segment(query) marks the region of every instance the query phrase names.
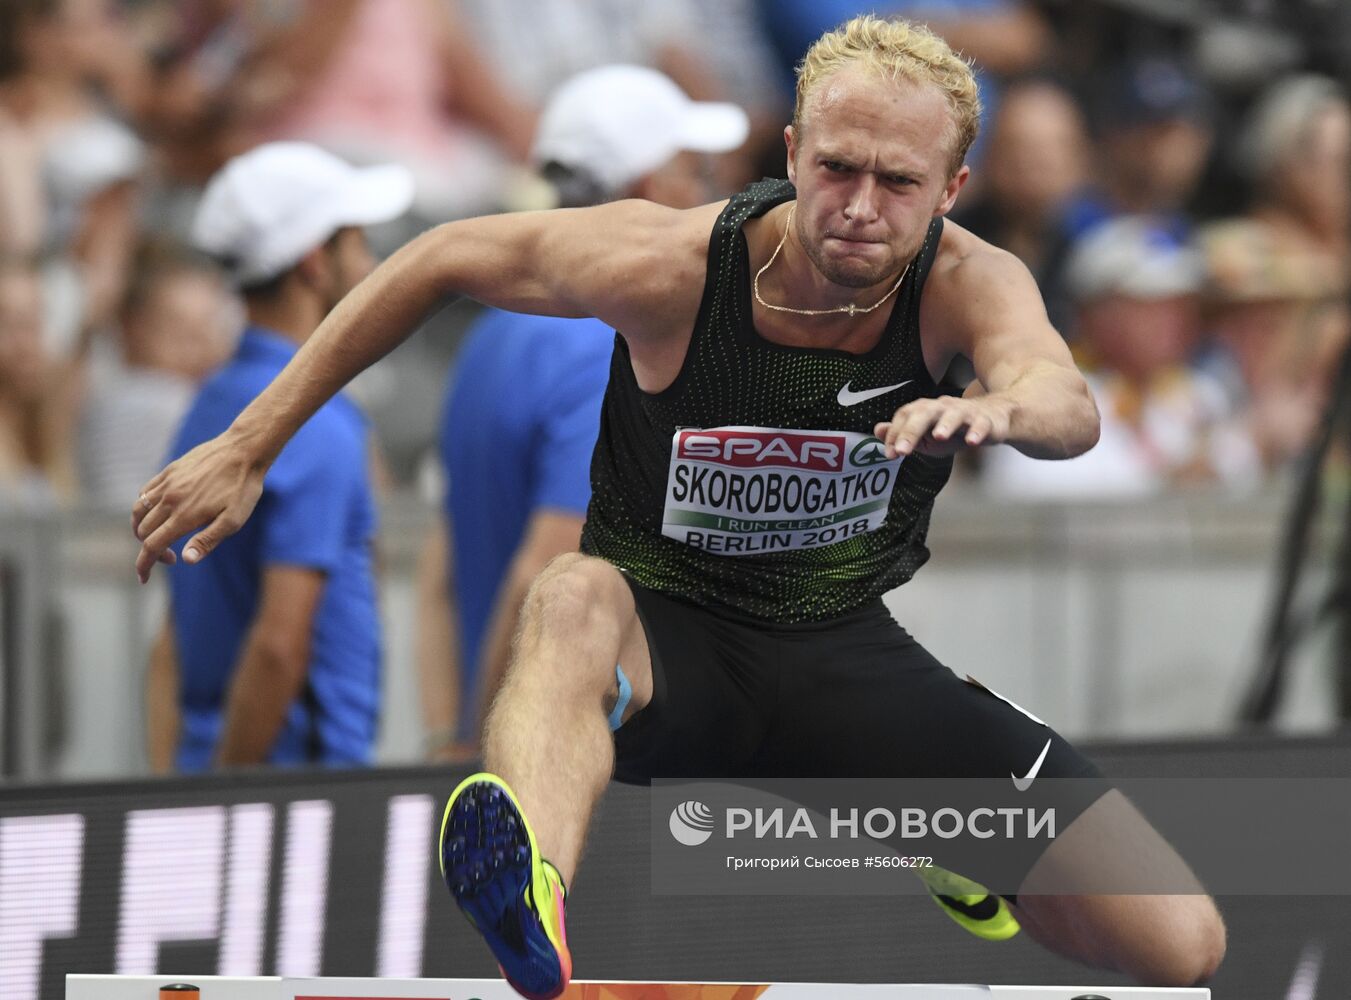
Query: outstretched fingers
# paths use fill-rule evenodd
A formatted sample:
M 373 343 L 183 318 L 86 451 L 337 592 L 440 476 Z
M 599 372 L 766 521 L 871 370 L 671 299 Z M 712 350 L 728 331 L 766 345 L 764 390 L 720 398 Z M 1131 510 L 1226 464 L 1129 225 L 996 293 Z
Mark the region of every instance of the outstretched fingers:
M 168 470 L 164 469 L 142 487 L 132 508 L 131 521 L 133 532 L 140 538 L 140 526 L 145 517 L 155 507 L 161 486 Z
M 930 433 L 935 440 L 945 442 L 952 438 L 959 430 L 967 425 L 968 415 L 956 408 L 943 411 L 934 423 Z
M 926 400 L 908 404 L 897 411 L 891 421 L 878 425 L 875 433 L 886 447 L 887 458 L 893 458 L 911 454 L 931 431 L 943 415 L 943 410 L 936 400 Z
M 1001 419 L 999 410 L 990 408 L 985 401 L 947 396 L 916 400 L 898 409 L 890 421 L 880 422 L 874 427 L 874 435 L 886 445 L 888 458 L 918 453 L 933 455 L 949 455 L 966 447 L 974 447 L 1003 440 L 1007 430 Z
M 994 430 L 994 422 L 988 415 L 978 414 L 969 421 L 965 438 L 965 442 L 968 446 L 977 447 L 989 439 Z
M 171 565 L 178 560 L 170 546 L 178 539 L 199 525 L 185 524 L 182 519 L 170 514 L 163 519 L 156 528 L 146 531 L 136 562 L 136 571 L 142 583 L 146 582 L 154 565 L 159 562 Z M 183 560 L 189 564 L 200 562 L 225 538 L 237 531 L 242 521 L 228 509 L 221 511 L 203 528 L 191 537 L 183 549 Z
M 147 582 L 151 571 L 158 561 L 170 565 L 176 561 L 176 557 L 169 547 L 183 533 L 171 515 L 152 531 L 145 532 L 135 563 L 136 571 L 141 583 Z M 146 526 L 143 521 L 142 530 Z
M 132 525 L 141 544 L 135 564 L 138 577 L 145 583 L 157 562 L 172 563 L 177 559 L 170 547 L 175 541 L 195 532 L 182 552 L 187 563 L 197 563 L 244 523 L 261 496 L 265 467 L 227 434 L 197 446 L 144 485 L 132 510 Z
M 162 527 L 173 515 L 178 504 L 166 496 L 154 501 L 148 495 L 143 502 L 146 506 L 145 512 L 139 518 L 133 517 L 133 524 L 136 536 L 139 540 L 144 541 Z

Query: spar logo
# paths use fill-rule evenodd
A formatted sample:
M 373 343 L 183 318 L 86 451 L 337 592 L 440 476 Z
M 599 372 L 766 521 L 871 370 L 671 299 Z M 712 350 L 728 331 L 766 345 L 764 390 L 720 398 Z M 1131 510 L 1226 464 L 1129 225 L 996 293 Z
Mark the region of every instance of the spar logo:
M 711 837 L 714 826 L 713 814 L 707 805 L 699 801 L 689 800 L 678 805 L 672 810 L 669 820 L 669 826 L 672 836 L 681 844 L 687 846 L 697 846 L 704 843 Z
M 838 472 L 843 470 L 845 458 L 843 435 L 781 430 L 759 430 L 747 428 L 730 428 L 713 430 L 683 431 L 678 434 L 677 459 L 711 462 L 737 468 L 783 467 L 821 472 Z

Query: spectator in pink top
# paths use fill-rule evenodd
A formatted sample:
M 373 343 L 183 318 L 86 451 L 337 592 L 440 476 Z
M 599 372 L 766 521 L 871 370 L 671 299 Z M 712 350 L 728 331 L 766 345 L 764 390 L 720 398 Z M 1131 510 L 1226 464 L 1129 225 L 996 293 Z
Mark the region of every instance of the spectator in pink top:
M 534 124 L 534 111 L 501 84 L 446 0 L 296 0 L 282 5 L 259 0 L 186 0 L 172 9 L 175 25 L 148 117 L 175 180 L 198 184 L 229 159 L 268 139 L 304 139 L 356 163 L 398 161 L 413 170 L 418 184 L 414 212 L 428 222 L 498 208 L 506 165 L 525 156 Z
M 305 139 L 358 163 L 398 161 L 414 171 L 417 191 L 414 212 L 435 221 L 496 208 L 500 200 L 504 159 L 519 160 L 527 155 L 535 114 L 504 89 L 460 26 L 452 8 L 439 0 L 308 0 L 300 25 L 317 17 L 329 22 L 327 50 L 312 78 L 294 83 L 291 101 L 263 127 L 269 138 Z

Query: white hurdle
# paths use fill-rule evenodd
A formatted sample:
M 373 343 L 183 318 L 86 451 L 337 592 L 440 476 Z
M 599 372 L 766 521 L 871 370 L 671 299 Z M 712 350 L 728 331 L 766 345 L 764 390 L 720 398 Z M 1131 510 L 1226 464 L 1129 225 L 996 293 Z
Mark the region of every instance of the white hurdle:
M 1191 1000 L 1211 1000 L 1209 988 L 1182 989 L 1126 987 L 1001 986 L 967 984 L 856 985 L 796 983 L 751 984 L 705 983 L 573 982 L 559 1000 L 739 1000 L 937 1000 Z M 521 1000 L 502 980 L 254 977 L 250 978 L 182 975 L 126 976 L 69 974 L 66 979 L 66 1000 L 160 1000 L 159 988 L 176 982 L 196 985 L 201 993 L 180 992 L 170 995 L 176 1000 L 463 1000 Z

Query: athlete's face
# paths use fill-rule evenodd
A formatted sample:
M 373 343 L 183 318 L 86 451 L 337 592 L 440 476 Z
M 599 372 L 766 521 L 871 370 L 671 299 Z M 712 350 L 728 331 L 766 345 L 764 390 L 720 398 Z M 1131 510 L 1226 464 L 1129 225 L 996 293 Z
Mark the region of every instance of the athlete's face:
M 796 188 L 795 235 L 816 268 L 830 281 L 847 287 L 866 288 L 893 278 L 918 252 L 931 219 L 950 210 L 970 170 L 964 166 L 954 175 L 949 168 L 955 129 L 945 96 L 935 85 L 888 80 L 861 66 L 850 66 L 823 80 L 807 98 L 800 130 L 787 129 L 788 173 Z

